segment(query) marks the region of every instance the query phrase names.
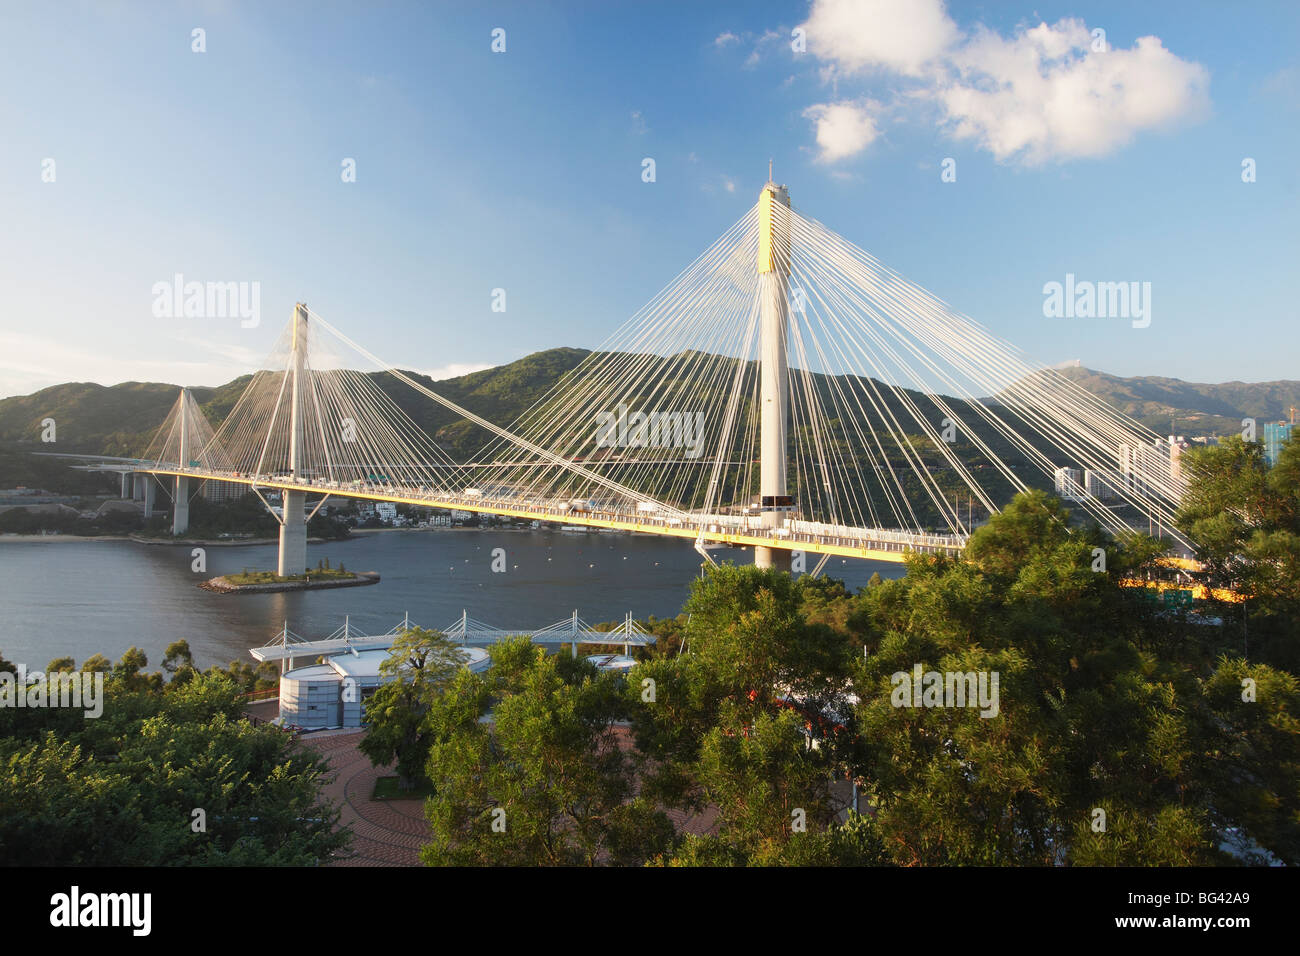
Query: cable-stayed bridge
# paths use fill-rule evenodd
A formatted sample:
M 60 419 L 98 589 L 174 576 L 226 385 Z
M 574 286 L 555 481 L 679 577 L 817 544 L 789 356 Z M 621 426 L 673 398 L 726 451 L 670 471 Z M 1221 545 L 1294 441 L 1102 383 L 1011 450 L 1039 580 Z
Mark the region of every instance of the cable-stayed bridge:
M 136 469 L 175 482 L 174 532 L 186 530 L 189 497 L 199 480 L 231 482 L 282 495 L 279 572 L 296 574 L 306 566 L 307 496 L 370 499 L 692 539 L 703 554 L 709 542 L 753 547 L 759 566 L 788 567 L 792 551 L 897 561 L 911 551 L 958 553 L 979 517 L 994 513 L 1014 493 L 1053 478 L 1078 507 L 1115 535 L 1172 527 L 1182 487 L 1176 461 L 1159 436 L 1001 339 L 789 204 L 787 187 L 769 181 L 754 206 L 622 327 L 510 423 L 490 422 L 373 354 L 301 303 L 270 355 L 216 430 L 184 389 Z M 433 403 L 482 441 L 476 452 L 458 461 L 416 419 Z

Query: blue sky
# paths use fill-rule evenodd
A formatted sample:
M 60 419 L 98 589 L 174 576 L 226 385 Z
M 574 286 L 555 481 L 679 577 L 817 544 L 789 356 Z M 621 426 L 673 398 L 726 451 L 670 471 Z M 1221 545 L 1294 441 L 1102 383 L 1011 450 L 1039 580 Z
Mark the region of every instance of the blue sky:
M 218 384 L 256 365 L 299 299 L 391 363 L 442 375 L 509 361 L 545 347 L 597 345 L 751 206 L 772 160 L 795 205 L 1047 364 L 1077 359 L 1102 371 L 1213 381 L 1300 378 L 1297 214 L 1300 210 L 1300 6 L 1292 3 L 964 3 L 819 0 L 815 3 L 530 3 L 511 4 L 8 3 L 0 15 L 0 212 L 0 396 L 70 380 Z M 1083 280 L 1151 282 L 1152 323 L 1044 317 L 1043 286 L 1070 273 Z M 189 281 L 260 282 L 261 321 L 155 316 L 153 286 L 180 273 Z M 1097 27 L 1105 30 L 1105 52 L 1077 47 Z M 1256 182 L 1242 183 L 1242 159 L 1256 160 Z M 941 182 L 943 159 L 956 160 L 956 182 Z M 506 289 L 506 312 L 491 311 L 494 288 Z M 356 182 L 341 181 L 343 159 L 356 160 Z M 505 53 L 491 51 L 493 28 L 505 29 Z M 642 182 L 643 158 L 655 159 L 656 182 Z M 203 29 L 206 52 L 192 51 L 194 28 Z M 794 29 L 804 29 L 805 50 L 792 50 Z M 54 182 L 42 181 L 45 159 L 54 159 Z

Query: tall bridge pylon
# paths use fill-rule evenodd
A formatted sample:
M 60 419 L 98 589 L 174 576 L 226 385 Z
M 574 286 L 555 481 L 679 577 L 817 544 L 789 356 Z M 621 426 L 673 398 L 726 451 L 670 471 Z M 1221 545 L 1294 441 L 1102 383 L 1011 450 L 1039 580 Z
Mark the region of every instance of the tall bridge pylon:
M 231 461 L 213 441 L 214 431 L 189 388 L 183 388 L 145 453 L 145 459 L 152 462 L 174 463 L 185 468 L 198 468 L 215 472 L 230 471 Z M 194 491 L 188 474 L 169 476 L 172 501 L 172 534 L 181 535 L 189 529 L 189 503 Z M 154 487 L 148 475 L 136 475 L 144 480 L 145 516 L 152 516 Z
M 427 378 L 392 367 L 300 302 L 279 341 L 214 434 L 192 399 L 182 396 L 147 456 L 153 473 L 234 481 L 282 494 L 279 570 L 288 574 L 305 568 L 307 496 L 366 498 L 649 533 L 752 547 L 759 566 L 785 568 L 793 551 L 896 560 L 907 550 L 959 553 L 971 530 L 1017 492 L 1054 482 L 1070 490 L 1071 503 L 1113 534 L 1172 528 L 1183 486 L 1160 437 L 890 269 L 864 250 L 792 207 L 788 188 L 769 180 L 750 209 L 603 344 L 580 360 L 504 426 L 445 397 Z
M 305 444 L 303 433 L 305 402 L 303 390 L 307 383 L 306 367 L 309 329 L 307 306 L 299 302 L 295 307 L 292 323 L 291 348 L 287 381 L 291 389 L 290 402 L 289 451 L 288 464 L 290 477 L 296 479 L 306 477 Z M 307 524 L 305 516 L 306 498 L 305 492 L 297 490 L 284 491 L 280 520 L 277 574 L 285 575 L 302 573 L 306 567 Z
M 776 184 L 769 178 L 759 196 L 759 241 L 757 263 L 760 287 L 760 499 L 758 505 L 764 527 L 775 530 L 784 527 L 787 514 L 793 510 L 793 498 L 788 493 L 787 470 L 787 425 L 790 403 L 788 358 L 789 318 L 790 236 L 788 217 L 776 215 L 775 204 L 790 205 L 788 187 Z M 790 570 L 790 551 L 759 546 L 755 550 L 755 564 L 760 567 Z

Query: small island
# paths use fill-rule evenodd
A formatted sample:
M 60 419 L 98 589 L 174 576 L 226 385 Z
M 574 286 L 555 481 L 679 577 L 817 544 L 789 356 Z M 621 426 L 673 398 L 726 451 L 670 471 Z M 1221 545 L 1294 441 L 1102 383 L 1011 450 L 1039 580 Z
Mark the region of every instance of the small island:
M 303 574 L 280 575 L 273 571 L 246 569 L 242 572 L 215 577 L 199 584 L 199 588 L 220 593 L 262 593 L 370 585 L 379 583 L 380 575 L 376 572 L 349 572 L 342 564 L 337 568 L 330 568 L 327 561 L 312 569 L 307 569 Z

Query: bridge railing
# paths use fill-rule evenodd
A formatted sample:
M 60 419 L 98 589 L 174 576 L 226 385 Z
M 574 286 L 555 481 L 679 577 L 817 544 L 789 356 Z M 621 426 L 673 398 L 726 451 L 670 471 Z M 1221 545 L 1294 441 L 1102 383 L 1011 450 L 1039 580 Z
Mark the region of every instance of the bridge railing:
M 707 535 L 739 534 L 786 545 L 800 543 L 901 552 L 909 549 L 924 553 L 950 553 L 965 548 L 966 536 L 929 534 L 879 528 L 859 528 L 796 519 L 778 530 L 762 526 L 758 516 L 679 512 L 675 509 L 664 513 L 630 511 L 606 506 L 589 509 L 575 509 L 570 502 L 484 495 L 468 496 L 444 489 L 362 480 L 346 481 L 278 475 L 253 476 L 235 472 L 215 472 L 201 468 L 169 466 L 168 470 L 200 474 L 221 480 L 298 486 L 336 494 L 387 495 L 426 502 L 431 506 L 454 510 L 522 512 L 562 522 L 592 518 L 643 527 L 681 530 L 691 528 Z

